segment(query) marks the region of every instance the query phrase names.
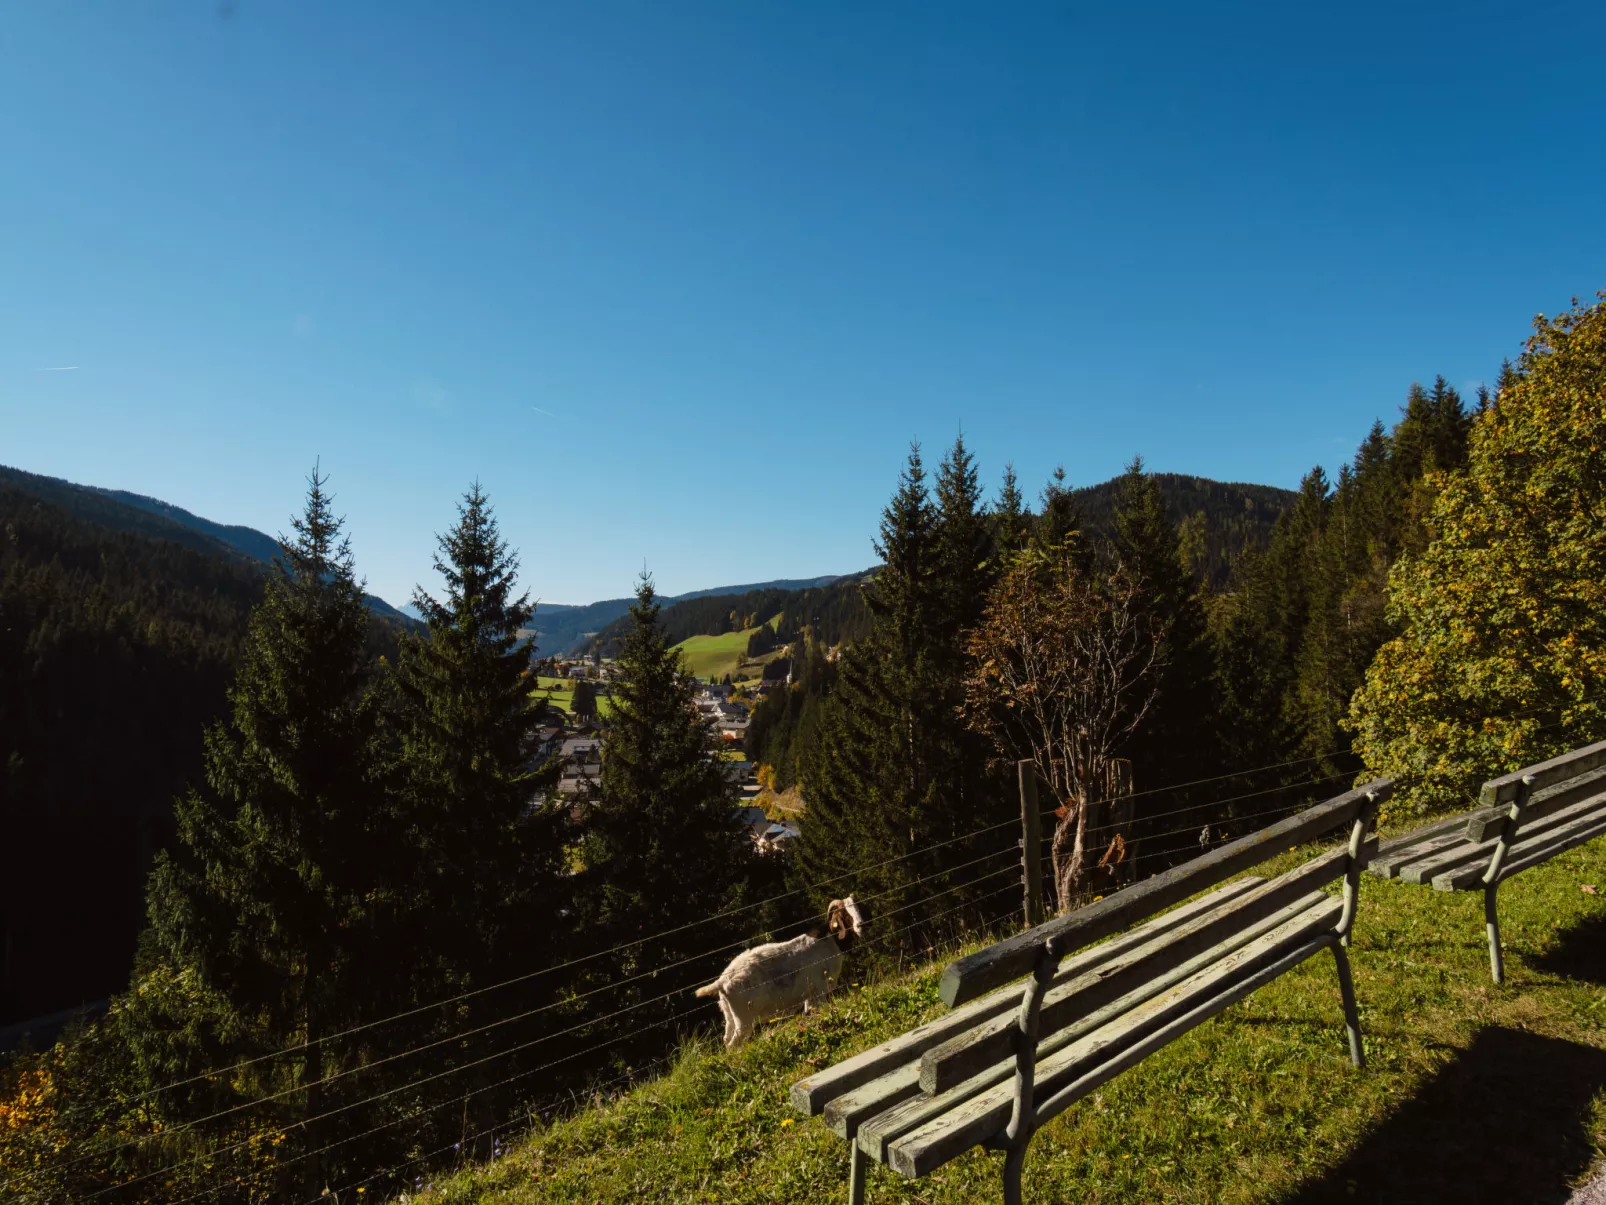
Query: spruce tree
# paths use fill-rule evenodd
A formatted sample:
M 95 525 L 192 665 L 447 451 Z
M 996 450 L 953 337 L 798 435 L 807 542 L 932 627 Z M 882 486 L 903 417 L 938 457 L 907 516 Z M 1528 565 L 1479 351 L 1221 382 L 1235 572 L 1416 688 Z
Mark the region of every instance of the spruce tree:
M 591 941 L 609 946 L 636 942 L 663 929 L 712 917 L 740 900 L 753 857 L 749 841 L 737 823 L 735 789 L 722 768 L 712 725 L 699 714 L 695 701 L 697 684 L 662 625 L 660 604 L 650 577 L 642 576 L 630 612 L 630 626 L 622 640 L 595 806 L 591 809 L 582 848 L 586 869 L 583 910 Z M 627 949 L 613 970 L 627 975 L 639 967 L 663 965 L 716 944 L 725 928 L 712 923 Z M 685 968 L 692 977 L 708 972 L 706 964 Z M 665 984 L 654 982 L 655 996 Z
M 1149 792 L 1214 775 L 1222 770 L 1220 742 L 1213 721 L 1221 709 L 1215 674 L 1215 653 L 1193 579 L 1184 566 L 1178 528 L 1168 515 L 1157 482 L 1136 457 L 1118 482 L 1113 543 L 1115 554 L 1135 581 L 1148 628 L 1159 636 L 1158 689 L 1155 701 L 1123 752 L 1133 762 L 1133 788 L 1144 793 L 1134 830 L 1140 838 L 1178 827 L 1172 822 L 1143 823 L 1144 812 L 1174 812 L 1204 796 L 1177 791 L 1156 795 Z M 1165 848 L 1152 848 L 1142 852 L 1163 856 Z
M 502 537 L 488 497 L 476 482 L 458 505 L 458 522 L 439 538 L 434 565 L 445 583 L 441 600 L 419 587 L 412 601 L 424 618 L 426 631 L 403 641 L 395 676 L 402 726 L 401 760 L 405 778 L 405 830 L 411 840 L 414 871 L 410 929 L 422 962 L 415 990 L 428 998 L 477 988 L 558 962 L 568 949 L 553 893 L 561 855 L 558 812 L 544 799 L 555 775 L 537 764 L 538 731 L 546 703 L 531 696 L 533 645 L 518 635 L 534 618 L 527 594 L 517 594 L 518 559 Z M 470 1030 L 490 1015 L 519 1011 L 505 994 L 493 999 L 477 996 L 457 1014 L 439 1019 Z M 471 1099 L 476 1131 L 488 1125 L 495 1103 L 487 1090 Z M 476 1058 L 511 1038 L 506 1032 L 478 1036 L 462 1049 Z M 486 1071 L 480 1068 L 472 1086 L 484 1087 Z
M 329 1103 L 317 1081 L 354 1054 L 348 1043 L 325 1040 L 364 1014 L 382 990 L 386 970 L 373 955 L 381 944 L 374 930 L 389 885 L 381 879 L 391 842 L 384 812 L 375 698 L 363 649 L 367 615 L 349 544 L 333 511 L 324 476 L 314 469 L 304 507 L 252 615 L 246 645 L 230 694 L 232 717 L 206 734 L 206 785 L 178 801 L 178 846 L 159 856 L 148 885 L 149 921 L 137 972 L 140 980 L 168 988 L 140 994 L 131 1034 L 138 1061 L 155 1080 L 197 1071 L 197 1064 L 305 1043 L 296 1060 L 265 1063 L 246 1081 L 198 1085 L 190 1103 L 199 1110 L 221 1107 L 231 1090 L 248 1094 L 304 1085 L 275 1107 L 303 1123 L 296 1140 L 312 1150 L 331 1140 L 329 1125 L 310 1123 Z M 315 1195 L 323 1180 L 315 1153 L 298 1166 L 300 1195 Z
M 821 714 L 819 739 L 803 777 L 808 813 L 802 828 L 797 876 L 815 890 L 816 903 L 850 891 L 878 896 L 876 909 L 899 913 L 899 928 L 916 927 L 908 942 L 921 941 L 920 923 L 963 901 L 944 897 L 944 869 L 974 858 L 981 851 L 964 844 L 939 844 L 964 818 L 956 789 L 955 691 L 960 688 L 953 597 L 942 573 L 962 544 L 945 545 L 940 531 L 941 513 L 931 500 L 918 446 L 912 448 L 896 493 L 884 511 L 876 549 L 883 563 L 863 592 L 873 620 L 870 635 L 846 648 L 839 659 L 837 690 Z M 973 478 L 966 459 L 951 456 L 947 485 L 954 499 L 971 496 Z
M 994 540 L 1000 557 L 1005 557 L 1023 547 L 1026 542 L 1030 521 L 1013 463 L 1005 464 L 1003 479 L 993 511 Z
M 1067 483 L 1064 465 L 1058 465 L 1041 494 L 1039 514 L 1034 525 L 1033 538 L 1042 550 L 1051 550 L 1065 543 L 1068 537 L 1081 527 L 1081 519 Z

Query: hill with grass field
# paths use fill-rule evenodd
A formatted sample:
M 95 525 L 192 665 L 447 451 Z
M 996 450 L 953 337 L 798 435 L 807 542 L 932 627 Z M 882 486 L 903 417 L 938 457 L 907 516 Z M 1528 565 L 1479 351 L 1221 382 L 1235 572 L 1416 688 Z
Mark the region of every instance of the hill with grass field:
M 1365 877 L 1352 952 L 1368 1060 L 1364 1072 L 1348 1065 L 1332 960 L 1314 958 L 1142 1062 L 1048 1124 L 1031 1147 L 1025 1170 L 1026 1200 L 1125 1204 L 1220 1202 L 1301 1205 L 1351 1201 L 1562 1202 L 1599 1157 L 1606 1131 L 1599 1086 L 1606 1081 L 1606 1038 L 1601 991 L 1606 979 L 1606 897 L 1579 889 L 1606 882 L 1606 842 L 1595 842 L 1521 875 L 1502 887 L 1501 905 L 1510 958 L 1504 987 L 1487 982 L 1480 899 Z M 817 1118 L 801 1118 L 788 1104 L 791 1083 L 940 1014 L 938 973 L 959 948 L 920 968 L 842 991 L 813 1014 L 766 1025 L 752 1044 L 729 1055 L 715 1043 L 712 1016 L 663 1065 L 614 1069 L 592 1094 L 536 1105 L 534 1124 L 503 1133 L 498 1159 L 420 1183 L 406 1199 L 419 1205 L 529 1205 L 720 1202 L 735 1205 L 815 1205 L 846 1200 L 847 1147 Z M 975 1150 L 925 1180 L 908 1182 L 872 1164 L 867 1200 L 996 1205 L 1001 1156 Z M 1262 871 L 1270 875 L 1310 855 L 1306 849 Z

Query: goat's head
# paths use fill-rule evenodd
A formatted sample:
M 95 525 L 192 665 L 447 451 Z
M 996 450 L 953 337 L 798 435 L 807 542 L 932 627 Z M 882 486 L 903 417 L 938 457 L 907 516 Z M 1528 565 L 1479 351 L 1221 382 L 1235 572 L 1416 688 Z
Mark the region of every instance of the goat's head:
M 827 910 L 827 930 L 841 948 L 846 949 L 862 934 L 863 917 L 851 894 L 845 899 L 831 901 Z

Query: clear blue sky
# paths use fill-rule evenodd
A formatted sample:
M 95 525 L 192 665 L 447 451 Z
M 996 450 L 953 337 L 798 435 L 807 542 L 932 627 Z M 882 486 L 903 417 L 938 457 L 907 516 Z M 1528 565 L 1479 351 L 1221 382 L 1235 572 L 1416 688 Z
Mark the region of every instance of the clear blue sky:
M 991 483 L 1009 458 L 1034 490 L 1061 460 L 1078 485 L 1109 478 L 1136 452 L 1155 468 L 1290 486 L 1315 462 L 1335 467 L 1416 378 L 1474 386 L 1517 349 L 1532 317 L 1606 285 L 1606 5 L 1119 5 L 695 2 L 456 5 L 261 2 L 132 4 L 82 1 L 0 8 L 0 463 L 161 497 L 215 519 L 282 531 L 315 457 L 329 471 L 371 589 L 399 603 L 429 574 L 433 537 L 476 475 L 490 491 L 536 595 L 565 603 L 626 594 L 645 560 L 665 591 L 859 569 L 910 439 L 936 456 L 962 426 Z

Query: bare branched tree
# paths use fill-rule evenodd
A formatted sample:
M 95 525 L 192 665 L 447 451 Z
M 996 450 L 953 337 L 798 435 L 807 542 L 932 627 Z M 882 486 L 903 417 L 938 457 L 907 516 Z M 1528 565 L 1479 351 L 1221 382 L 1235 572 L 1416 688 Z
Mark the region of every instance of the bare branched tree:
M 990 594 L 983 624 L 966 637 L 971 669 L 966 681 L 966 718 L 973 727 L 988 734 L 1004 756 L 1032 760 L 1063 805 L 1052 848 L 1056 895 L 1062 910 L 1085 892 L 1089 855 L 1087 844 L 1089 809 L 1109 781 L 1121 744 L 1140 726 L 1157 696 L 1164 635 L 1149 622 L 1135 579 L 1122 564 L 1095 571 L 1080 565 L 1070 546 L 1048 550 L 1028 549 L 1014 558 Z

